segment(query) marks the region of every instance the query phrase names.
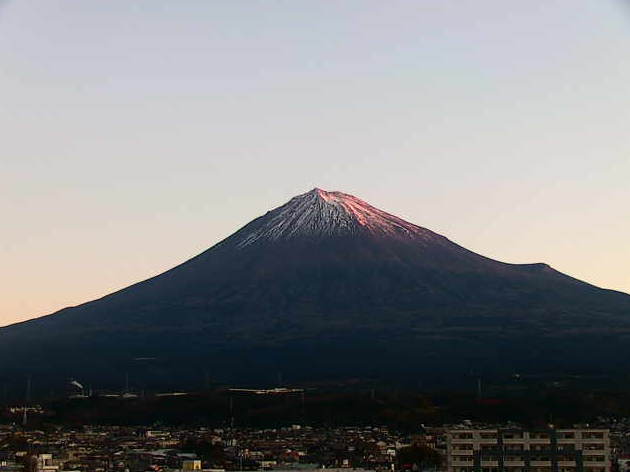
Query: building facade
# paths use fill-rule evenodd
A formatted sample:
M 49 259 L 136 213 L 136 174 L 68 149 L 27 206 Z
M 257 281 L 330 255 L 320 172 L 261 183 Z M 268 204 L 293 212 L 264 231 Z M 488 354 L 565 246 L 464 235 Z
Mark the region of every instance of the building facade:
M 503 429 L 473 430 L 456 429 L 447 431 L 447 460 L 448 472 L 611 472 L 611 464 L 609 430 L 601 429 L 547 429 L 541 430 Z

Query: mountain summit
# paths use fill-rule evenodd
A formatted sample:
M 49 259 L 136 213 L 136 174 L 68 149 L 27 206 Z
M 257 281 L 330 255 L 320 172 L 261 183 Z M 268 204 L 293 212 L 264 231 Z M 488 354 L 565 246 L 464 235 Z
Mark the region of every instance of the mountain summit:
M 275 241 L 295 237 L 315 238 L 328 236 L 351 235 L 363 232 L 368 232 L 376 236 L 395 235 L 421 239 L 430 238 L 431 233 L 426 230 L 380 210 L 353 196 L 340 192 L 327 192 L 317 188 L 293 198 L 287 203 L 264 216 L 264 225 L 246 236 L 239 246 L 246 246 L 257 241 Z
M 130 369 L 134 358 L 156 359 L 142 375 L 170 380 L 176 370 L 183 376 L 203 369 L 223 378 L 267 377 L 269 369 L 306 378 L 328 375 L 362 375 L 467 372 L 473 362 L 477 369 L 495 372 L 624 369 L 625 363 L 617 354 L 630 338 L 630 295 L 601 289 L 558 272 L 546 264 L 509 264 L 489 259 L 466 249 L 436 233 L 403 220 L 350 195 L 314 189 L 246 224 L 239 231 L 192 259 L 164 273 L 94 301 L 27 322 L 0 329 L 0 370 L 4 372 L 85 372 L 105 378 Z

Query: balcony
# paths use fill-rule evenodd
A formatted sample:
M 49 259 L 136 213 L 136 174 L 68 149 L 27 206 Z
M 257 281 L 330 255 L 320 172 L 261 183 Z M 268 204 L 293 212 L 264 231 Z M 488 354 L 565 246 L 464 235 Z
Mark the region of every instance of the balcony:
M 472 444 L 476 443 L 476 440 L 473 438 L 460 439 L 458 438 L 452 437 L 450 441 L 452 445 L 453 444 Z
M 481 438 L 477 440 L 478 443 L 484 445 L 494 445 L 498 444 L 498 439 L 496 438 Z
M 461 450 L 453 448 L 451 454 L 451 455 L 464 456 L 473 456 L 475 451 L 471 449 L 465 449 Z
M 529 444 L 542 444 L 546 445 L 550 444 L 550 438 L 530 438 L 529 440 Z
M 527 441 L 525 439 L 521 438 L 513 438 L 507 439 L 509 438 L 504 438 L 503 441 L 504 444 L 523 444 Z

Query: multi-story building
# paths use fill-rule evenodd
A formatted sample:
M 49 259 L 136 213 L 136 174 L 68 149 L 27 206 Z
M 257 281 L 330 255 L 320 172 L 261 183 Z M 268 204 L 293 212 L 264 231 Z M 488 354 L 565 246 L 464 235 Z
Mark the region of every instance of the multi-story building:
M 447 460 L 448 472 L 611 472 L 609 431 L 602 429 L 547 429 L 541 430 L 503 429 L 471 430 L 456 429 L 447 431 Z

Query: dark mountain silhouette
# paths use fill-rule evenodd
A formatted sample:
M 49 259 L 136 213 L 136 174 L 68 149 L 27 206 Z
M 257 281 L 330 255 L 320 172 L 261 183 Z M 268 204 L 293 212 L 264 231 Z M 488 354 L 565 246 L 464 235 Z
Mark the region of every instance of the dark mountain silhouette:
M 105 376 L 118 375 L 135 358 L 157 358 L 141 369 L 167 377 L 171 371 L 189 372 L 208 371 L 223 377 L 269 377 L 280 371 L 307 378 L 325 375 L 401 375 L 479 371 L 505 372 L 571 370 L 578 372 L 623 370 L 630 331 L 630 295 L 601 289 L 558 272 L 545 264 L 507 264 L 478 255 L 427 229 L 408 223 L 347 194 L 314 189 L 263 215 L 198 256 L 162 274 L 102 298 L 43 317 L 0 329 L 0 367 L 3 371 L 98 372 Z

